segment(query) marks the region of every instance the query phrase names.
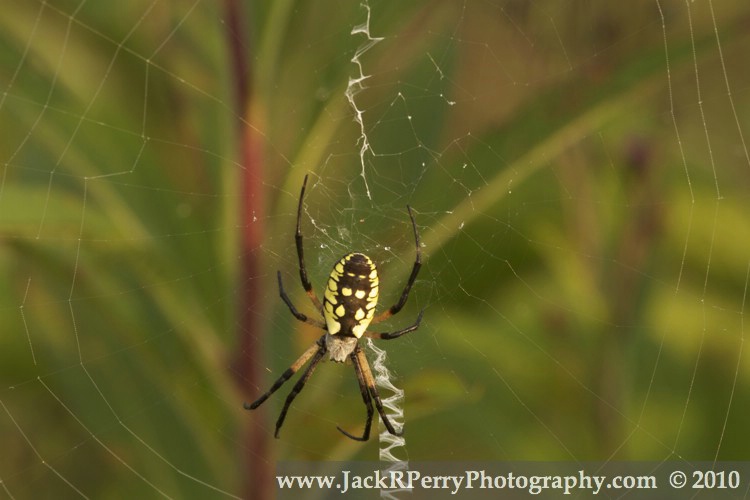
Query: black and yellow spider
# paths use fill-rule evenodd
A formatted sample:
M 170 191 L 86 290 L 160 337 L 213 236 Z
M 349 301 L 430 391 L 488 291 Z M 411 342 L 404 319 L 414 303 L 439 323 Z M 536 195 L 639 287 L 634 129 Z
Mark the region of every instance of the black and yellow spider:
M 244 408 L 250 410 L 256 409 L 312 358 L 308 366 L 289 394 L 276 423 L 275 434 L 277 438 L 291 403 L 302 389 L 325 354 L 329 353 L 329 359 L 340 363 L 350 359 L 354 366 L 363 400 L 367 410 L 367 419 L 363 435 L 356 437 L 337 426 L 338 430 L 351 439 L 365 442 L 369 437 L 373 415 L 372 399 L 389 433 L 399 436 L 403 432 L 397 432 L 387 417 L 365 354 L 358 342 L 362 336 L 379 339 L 390 340 L 418 329 L 423 315 L 422 310 L 412 326 L 390 333 L 376 333 L 367 331 L 368 325 L 384 321 L 400 311 L 405 304 L 421 266 L 419 234 L 411 208 L 407 205 L 416 243 L 416 258 L 408 281 L 398 302 L 375 317 L 374 313 L 378 298 L 379 282 L 377 270 L 370 258 L 361 253 L 348 253 L 335 264 L 329 278 L 322 303 L 313 290 L 305 269 L 301 223 L 302 206 L 307 180 L 305 176 L 299 199 L 295 240 L 299 261 L 299 269 L 302 285 L 317 311 L 322 314 L 325 321 L 316 320 L 298 311 L 284 290 L 280 270 L 277 274 L 280 296 L 297 320 L 316 326 L 326 332 L 295 361 L 264 394 L 251 404 L 244 403 Z

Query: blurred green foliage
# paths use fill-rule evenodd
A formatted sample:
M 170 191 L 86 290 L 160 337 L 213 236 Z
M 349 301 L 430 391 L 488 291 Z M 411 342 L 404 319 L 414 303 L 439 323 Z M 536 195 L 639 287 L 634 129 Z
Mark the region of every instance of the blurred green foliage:
M 427 259 L 407 308 L 387 326 L 404 325 L 427 306 L 421 330 L 384 346 L 404 391 L 408 455 L 411 460 L 579 460 L 747 459 L 750 366 L 743 352 L 750 239 L 750 166 L 744 140 L 750 111 L 747 2 L 522 2 L 373 2 L 371 36 L 385 38 L 360 57 L 368 78 L 356 98 L 374 154 L 368 154 L 365 172 L 373 200 L 367 199 L 359 162 L 360 132 L 344 94 L 349 78 L 357 74 L 351 59 L 366 37 L 351 32 L 367 15 L 358 2 L 263 2 L 243 4 L 242 32 L 234 32 L 226 2 L 102 2 L 0 0 L 0 157 L 3 169 L 0 194 L 0 297 L 4 332 L 0 339 L 0 481 L 13 498 L 75 497 L 76 490 L 92 498 L 155 497 L 203 498 L 242 491 L 243 459 L 254 451 L 243 429 L 261 425 L 273 451 L 261 461 L 375 459 L 378 440 L 363 444 L 347 441 L 333 427 L 360 428 L 365 417 L 351 368 L 322 365 L 290 412 L 280 441 L 272 440 L 272 424 L 285 396 L 284 389 L 258 412 L 244 412 L 233 361 L 260 364 L 269 384 L 319 333 L 299 326 L 278 301 L 274 270 L 280 268 L 295 301 L 309 310 L 296 280 L 293 234 L 296 197 L 305 172 L 314 173 L 303 221 L 311 276 L 320 287 L 333 260 L 356 246 L 382 263 L 385 303 L 397 294 L 413 260 L 405 203 L 416 209 Z M 240 234 L 260 222 L 265 236 L 256 256 L 266 271 L 252 278 L 264 296 L 259 332 L 245 332 L 239 322 Z M 256 220 L 241 220 L 241 184 L 249 169 L 240 156 L 240 123 L 249 123 L 258 135 L 259 177 L 266 203 Z M 237 104 L 232 43 L 247 54 L 249 106 Z M 266 357 L 252 360 L 236 349 L 241 334 L 253 334 Z

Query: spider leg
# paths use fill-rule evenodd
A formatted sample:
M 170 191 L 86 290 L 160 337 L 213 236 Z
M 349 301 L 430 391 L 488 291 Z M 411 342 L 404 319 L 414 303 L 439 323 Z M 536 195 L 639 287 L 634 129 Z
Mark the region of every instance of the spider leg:
M 416 244 L 416 256 L 411 273 L 400 298 L 397 303 L 374 318 L 371 322 L 371 324 L 376 324 L 389 318 L 400 311 L 407 301 L 411 288 L 415 281 L 421 267 L 421 252 L 419 234 L 413 213 L 411 207 L 407 204 L 407 208 L 412 225 Z
M 282 426 L 289 408 L 292 402 L 303 388 L 326 352 L 325 346 L 323 343 L 318 349 L 307 368 L 288 395 L 286 400 L 277 420 L 274 437 L 278 439 L 280 429 Z
M 277 271 L 279 291 L 280 296 L 288 307 L 290 311 L 299 321 L 304 322 L 322 329 L 326 329 L 325 323 L 308 317 L 308 316 L 298 311 L 284 290 L 282 281 L 281 272 Z
M 397 338 L 403 335 L 414 331 L 418 329 L 420 325 L 424 313 L 424 309 L 422 309 L 419 314 L 414 324 L 410 325 L 410 326 L 398 331 L 387 333 L 365 332 L 364 336 L 371 338 L 385 340 L 389 340 Z
M 369 438 L 374 411 L 372 403 L 372 399 L 370 395 L 369 390 L 362 371 L 353 352 L 351 356 L 359 384 L 359 386 L 363 401 L 367 409 L 367 418 L 363 435 L 360 437 L 355 436 L 342 429 L 341 427 L 337 426 L 337 429 L 343 434 L 351 439 L 358 441 L 367 441 Z
M 403 431 L 397 432 L 385 413 L 383 405 L 380 397 L 368 362 L 365 353 L 358 344 L 354 352 L 351 357 L 356 369 L 362 372 L 362 376 L 373 400 L 383 423 L 390 434 L 397 436 L 403 435 Z
M 251 404 L 243 403 L 243 407 L 247 410 L 253 410 L 257 408 L 287 381 L 291 377 L 315 354 L 322 356 L 326 351 L 324 341 L 324 337 L 321 337 L 302 354 L 274 383 L 268 391 Z
M 322 311 L 323 307 L 319 299 L 313 289 L 311 283 L 308 278 L 304 260 L 303 237 L 301 230 L 301 218 L 304 195 L 309 175 L 305 175 L 300 194 L 297 212 L 297 218 L 295 240 L 299 263 L 299 269 L 300 277 L 303 288 L 317 310 Z

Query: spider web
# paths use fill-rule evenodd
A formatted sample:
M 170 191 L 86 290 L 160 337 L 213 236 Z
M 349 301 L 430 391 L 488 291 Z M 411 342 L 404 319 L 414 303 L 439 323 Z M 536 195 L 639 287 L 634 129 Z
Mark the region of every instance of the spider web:
M 744 318 L 750 276 L 748 198 L 750 159 L 745 137 L 750 107 L 746 25 L 750 11 L 742 1 L 653 1 L 637 5 L 499 1 L 298 5 L 288 2 L 135 1 L 111 6 L 89 0 L 31 1 L 3 0 L 0 41 L 0 160 L 0 210 L 3 324 L 0 390 L 0 489 L 8 498 L 133 496 L 181 498 L 246 497 L 245 459 L 273 465 L 282 460 L 562 460 L 580 463 L 590 460 L 748 460 L 745 412 L 750 406 Z M 356 443 L 338 434 L 336 424 L 356 434 L 365 416 L 352 368 L 323 362 L 292 406 L 277 441 L 273 425 L 294 378 L 256 412 L 242 410 L 244 365 L 259 369 L 250 389 L 260 395 L 321 333 L 292 319 L 277 296 L 276 269 L 299 310 L 315 314 L 299 285 L 294 240 L 295 209 L 303 176 L 310 173 L 302 220 L 308 271 L 319 295 L 334 261 L 350 251 L 364 251 L 379 265 L 382 308 L 397 301 L 415 254 L 406 204 L 414 209 L 422 240 L 423 267 L 404 310 L 376 329 L 390 332 L 411 324 L 422 307 L 427 309 L 420 330 L 392 341 L 368 343 L 368 355 L 393 420 L 404 427 L 409 446 L 380 429 L 379 442 Z M 261 235 L 254 274 L 242 276 L 241 240 L 250 232 Z M 257 289 L 260 301 L 249 309 L 258 330 L 241 322 L 243 285 Z M 246 178 L 261 193 L 256 212 L 240 217 Z M 250 136 L 257 165 L 245 158 L 238 123 Z M 237 104 L 237 91 L 250 93 L 248 108 Z M 239 62 L 229 57 L 232 45 L 247 57 Z M 248 82 L 237 76 L 241 65 L 248 65 Z M 244 10 L 238 25 L 230 6 Z M 254 428 L 263 446 L 247 437 Z

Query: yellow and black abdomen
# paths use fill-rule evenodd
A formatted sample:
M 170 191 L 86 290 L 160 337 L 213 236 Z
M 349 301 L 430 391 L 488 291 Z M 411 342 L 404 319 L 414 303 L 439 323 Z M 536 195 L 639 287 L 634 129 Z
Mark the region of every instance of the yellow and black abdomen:
M 352 253 L 345 256 L 336 263 L 330 275 L 324 295 L 323 312 L 329 334 L 336 335 L 352 336 L 359 338 L 363 335 L 373 317 L 378 298 L 379 286 L 379 281 L 376 267 L 369 257 L 360 253 Z

